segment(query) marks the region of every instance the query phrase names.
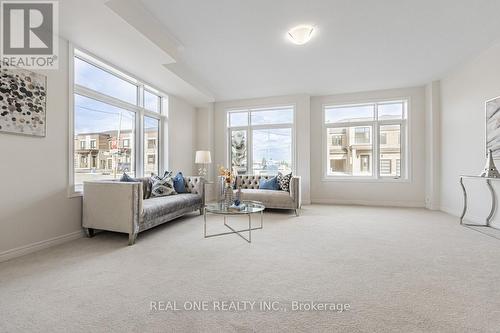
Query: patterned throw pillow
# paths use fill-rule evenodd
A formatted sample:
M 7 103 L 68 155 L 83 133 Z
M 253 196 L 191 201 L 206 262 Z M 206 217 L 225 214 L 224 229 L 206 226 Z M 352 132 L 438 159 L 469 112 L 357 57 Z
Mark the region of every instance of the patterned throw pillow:
M 292 173 L 286 174 L 285 175 L 280 172 L 279 172 L 277 176 L 278 183 L 281 190 L 290 192 L 290 182 L 292 175 Z
M 174 188 L 174 184 L 172 176 L 172 172 L 166 171 L 163 177 L 159 176 L 151 176 L 152 183 L 151 196 L 156 197 L 167 196 L 177 194 Z

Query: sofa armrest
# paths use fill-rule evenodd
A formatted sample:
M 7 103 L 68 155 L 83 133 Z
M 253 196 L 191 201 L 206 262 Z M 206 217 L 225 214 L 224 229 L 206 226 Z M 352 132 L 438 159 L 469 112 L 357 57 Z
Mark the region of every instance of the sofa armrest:
M 296 205 L 297 210 L 301 207 L 301 177 L 299 176 L 293 176 L 290 180 L 290 188 L 289 186 L 290 191 L 290 195 L 293 199 Z
M 120 232 L 131 234 L 136 234 L 139 230 L 139 222 L 142 211 L 142 201 L 143 195 L 142 182 L 130 182 L 108 181 L 94 181 L 84 182 L 82 221 L 82 227 L 88 228 Z

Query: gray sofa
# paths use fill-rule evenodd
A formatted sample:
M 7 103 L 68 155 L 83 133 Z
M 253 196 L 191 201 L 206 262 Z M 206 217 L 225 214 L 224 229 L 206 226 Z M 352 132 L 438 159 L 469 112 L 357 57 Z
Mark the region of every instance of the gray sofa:
M 88 237 L 93 237 L 94 229 L 120 232 L 129 234 L 129 246 L 134 244 L 138 233 L 174 219 L 188 213 L 199 210 L 202 215 L 204 204 L 204 178 L 187 176 L 184 180 L 187 192 L 163 197 L 150 197 L 151 187 L 149 177 L 141 178 L 136 182 L 124 182 L 109 180 L 84 182 L 83 209 L 82 225 Z
M 252 175 L 241 175 L 236 178 L 236 186 L 241 188 L 241 200 L 250 200 L 262 202 L 266 208 L 285 209 L 294 210 L 298 217 L 301 206 L 300 176 L 292 176 L 290 183 L 290 191 L 276 190 L 269 190 L 259 189 L 259 184 L 261 179 L 268 179 L 274 176 Z

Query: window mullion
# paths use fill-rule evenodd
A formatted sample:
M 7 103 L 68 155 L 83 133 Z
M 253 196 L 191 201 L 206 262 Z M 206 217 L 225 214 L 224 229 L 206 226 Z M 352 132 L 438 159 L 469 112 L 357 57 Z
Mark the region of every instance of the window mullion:
M 247 115 L 248 119 L 247 126 L 247 174 L 253 174 L 253 135 L 251 118 L 253 110 L 248 110 Z

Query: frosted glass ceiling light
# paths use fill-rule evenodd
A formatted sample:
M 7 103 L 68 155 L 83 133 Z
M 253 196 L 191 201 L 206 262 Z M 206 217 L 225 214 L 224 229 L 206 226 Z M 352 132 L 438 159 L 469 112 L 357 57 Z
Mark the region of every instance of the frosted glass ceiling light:
M 288 39 L 295 44 L 300 45 L 302 45 L 308 42 L 311 38 L 315 29 L 313 26 L 309 25 L 299 25 L 289 30 L 287 34 Z

